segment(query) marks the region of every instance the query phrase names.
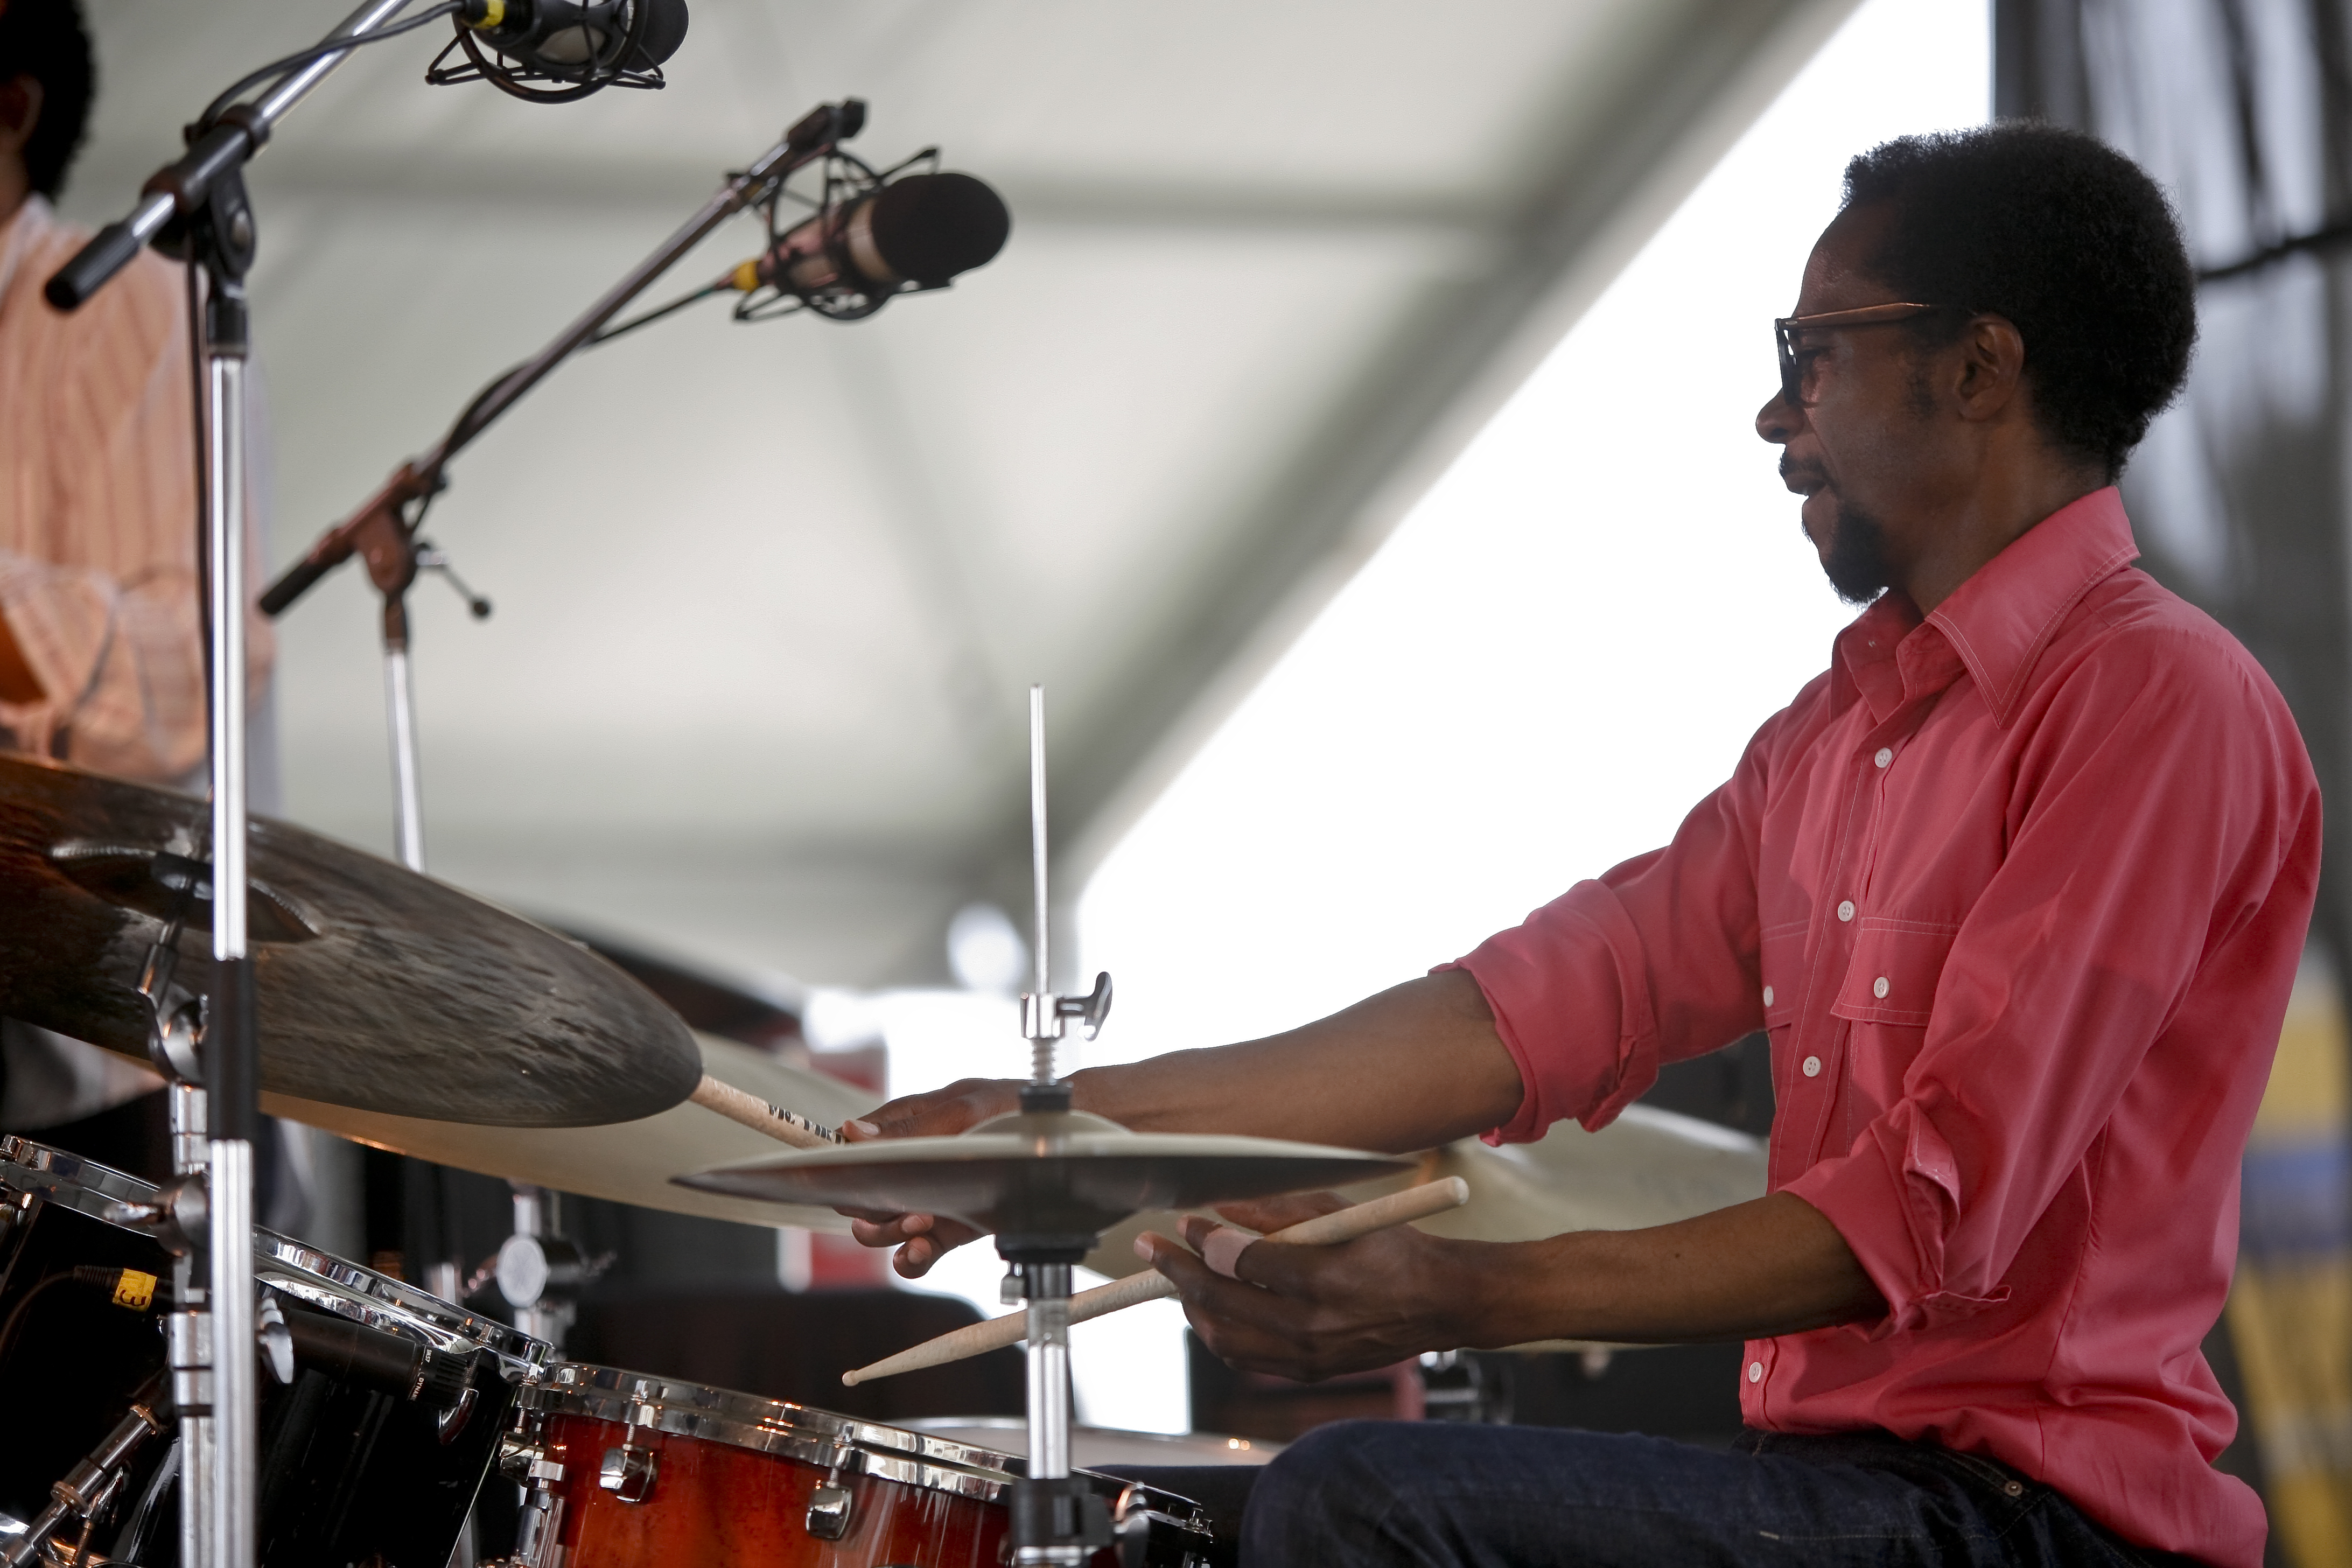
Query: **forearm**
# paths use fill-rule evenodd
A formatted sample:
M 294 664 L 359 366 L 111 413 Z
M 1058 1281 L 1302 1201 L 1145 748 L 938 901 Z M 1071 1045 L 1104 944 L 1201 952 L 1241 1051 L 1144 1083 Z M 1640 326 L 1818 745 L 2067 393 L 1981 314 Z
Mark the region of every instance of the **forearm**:
M 1072 1079 L 1076 1105 L 1137 1131 L 1235 1133 L 1395 1152 L 1424 1149 L 1496 1127 L 1517 1113 L 1522 1091 L 1519 1075 L 1475 981 L 1465 972 L 1450 971 L 1403 984 L 1303 1027 L 1244 1044 L 1175 1053 L 1130 1065 L 1082 1070 Z
M 1820 1212 L 1792 1194 L 1778 1194 L 1675 1224 L 1633 1231 L 1583 1231 L 1522 1245 L 1462 1244 L 1450 1269 L 1461 1303 L 1462 1343 L 1487 1348 L 1555 1338 L 1635 1343 L 1696 1342 L 1772 1336 L 1885 1316 L 1886 1304 L 1837 1230 Z

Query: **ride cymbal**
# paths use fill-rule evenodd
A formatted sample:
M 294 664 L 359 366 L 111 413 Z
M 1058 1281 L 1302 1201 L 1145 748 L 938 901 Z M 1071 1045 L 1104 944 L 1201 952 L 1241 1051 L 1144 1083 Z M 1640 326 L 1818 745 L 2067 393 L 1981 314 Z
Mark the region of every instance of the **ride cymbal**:
M 250 944 L 257 993 L 261 1087 L 271 1093 L 393 1115 L 503 1126 L 574 1126 L 643 1119 L 681 1102 L 699 1082 L 700 1060 L 685 1026 L 633 980 L 581 946 L 446 885 L 287 824 L 254 817 L 250 836 Z M 201 994 L 211 982 L 209 872 L 194 837 L 209 822 L 202 801 L 32 758 L 0 754 L 0 1013 L 145 1061 L 150 1015 L 137 989 L 152 944 L 175 911 L 184 918 L 176 948 L 178 983 Z

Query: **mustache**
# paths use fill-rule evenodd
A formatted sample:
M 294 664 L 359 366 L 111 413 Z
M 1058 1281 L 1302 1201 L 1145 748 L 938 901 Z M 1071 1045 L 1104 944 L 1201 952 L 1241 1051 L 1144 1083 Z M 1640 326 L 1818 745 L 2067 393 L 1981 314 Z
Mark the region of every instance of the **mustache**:
M 1793 490 L 1799 489 L 1809 484 L 1817 489 L 1826 483 L 1826 475 L 1819 464 L 1795 461 L 1790 454 L 1783 452 L 1778 465 L 1778 471 L 1786 487 Z

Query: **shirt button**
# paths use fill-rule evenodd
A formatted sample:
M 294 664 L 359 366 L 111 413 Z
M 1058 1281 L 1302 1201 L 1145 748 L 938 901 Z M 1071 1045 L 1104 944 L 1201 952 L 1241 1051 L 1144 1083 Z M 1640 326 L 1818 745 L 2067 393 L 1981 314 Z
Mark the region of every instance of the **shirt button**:
M 1874 762 L 1878 768 L 1885 769 L 1890 764 L 1894 754 L 1890 748 L 1882 747 L 1874 753 Z
M 1818 1077 L 1822 1069 L 1822 1064 L 1818 1056 L 1809 1056 L 1802 1061 L 1801 1068 L 1802 1074 L 1809 1079 Z
M 1760 1362 L 1751 1362 L 1747 1370 L 1748 1380 L 1752 1384 L 1760 1382 L 1763 1373 Z
M 1875 979 L 1873 985 L 1874 996 L 1883 999 L 1887 995 L 1890 988 L 1888 978 L 1882 976 Z
M 1773 987 L 1768 984 L 1762 989 L 1762 1002 L 1768 1007 L 1773 1005 L 1775 994 Z
M 1854 904 L 1850 900 L 1843 900 L 1837 907 L 1837 917 L 1841 922 L 1852 921 L 1854 912 Z

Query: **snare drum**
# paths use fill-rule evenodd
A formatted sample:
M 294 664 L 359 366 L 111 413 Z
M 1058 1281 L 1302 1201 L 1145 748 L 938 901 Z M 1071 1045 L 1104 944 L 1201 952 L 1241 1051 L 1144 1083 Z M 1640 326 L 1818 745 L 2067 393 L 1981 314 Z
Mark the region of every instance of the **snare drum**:
M 742 1568 L 994 1568 L 1010 1561 L 1008 1484 L 1026 1468 L 1022 1458 L 926 1433 L 891 1427 L 803 1406 L 621 1370 L 565 1363 L 520 1393 L 509 1473 L 531 1479 L 515 1560 L 520 1568 L 692 1568 L 718 1563 Z M 1143 1560 L 1154 1568 L 1195 1568 L 1210 1559 L 1206 1520 L 1188 1499 L 1088 1474 L 1115 1517 L 1147 1519 Z M 1097 1553 L 1096 1568 L 1114 1568 L 1113 1552 Z
M 266 1568 L 372 1563 L 381 1568 L 446 1568 L 478 1489 L 497 1457 L 518 1386 L 549 1362 L 552 1347 L 389 1278 L 268 1231 L 254 1232 L 255 1274 L 288 1314 L 320 1313 L 471 1363 L 460 1372 L 465 1392 L 446 1411 L 302 1366 L 287 1384 L 262 1373 L 259 1557 Z M 149 1228 L 157 1191 L 147 1183 L 22 1138 L 0 1137 L 0 1539 L 48 1505 L 50 1489 L 123 1417 L 137 1389 L 163 1364 L 161 1321 L 173 1260 Z M 90 1543 L 104 1557 L 167 1568 L 176 1560 L 176 1457 L 167 1441 L 150 1442 Z M 164 1282 L 152 1301 L 91 1288 L 76 1271 L 130 1269 Z

